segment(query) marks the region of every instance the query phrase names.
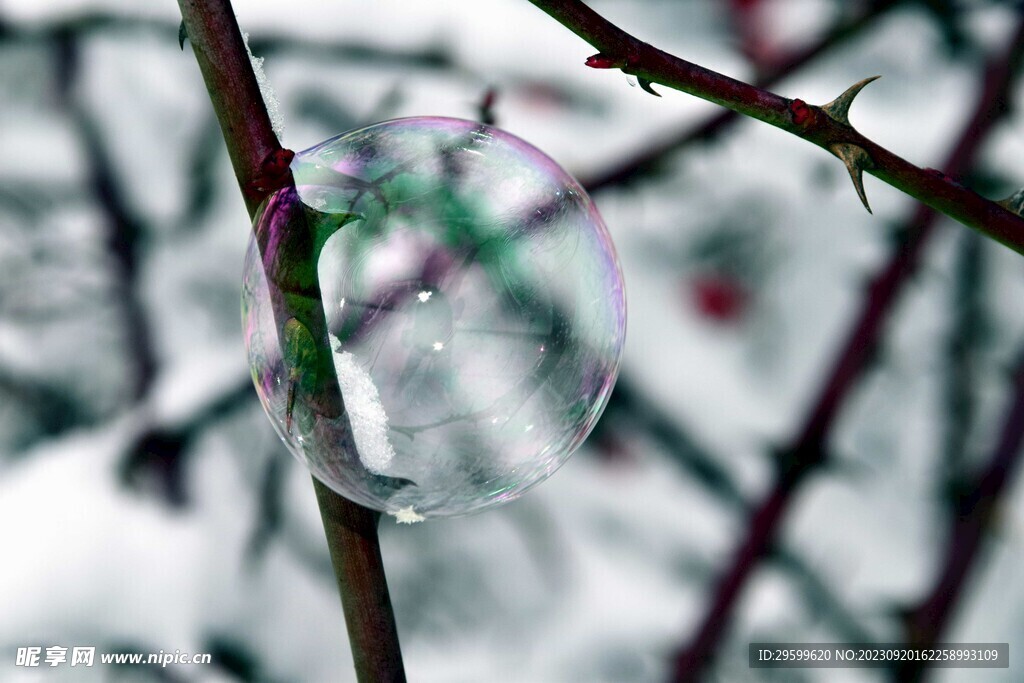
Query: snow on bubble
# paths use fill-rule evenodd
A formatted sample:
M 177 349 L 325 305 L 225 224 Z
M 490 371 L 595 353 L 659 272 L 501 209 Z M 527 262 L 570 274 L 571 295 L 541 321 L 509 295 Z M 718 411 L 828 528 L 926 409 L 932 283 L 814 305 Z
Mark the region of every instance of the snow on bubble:
M 334 352 L 335 368 L 345 404 L 349 417 L 359 457 L 363 465 L 373 474 L 382 474 L 394 457 L 395 451 L 388 438 L 388 419 L 380 400 L 378 389 L 369 374 L 361 367 L 351 353 L 342 351 L 340 340 L 331 334 L 332 349 Z
M 412 505 L 387 513 L 393 516 L 398 524 L 411 524 L 421 522 L 425 520 L 424 516 L 416 512 Z

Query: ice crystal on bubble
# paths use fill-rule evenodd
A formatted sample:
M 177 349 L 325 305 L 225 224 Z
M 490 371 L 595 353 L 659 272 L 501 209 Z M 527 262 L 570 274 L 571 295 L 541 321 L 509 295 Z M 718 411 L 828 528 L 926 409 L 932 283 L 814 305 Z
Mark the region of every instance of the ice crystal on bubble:
M 424 521 L 425 517 L 417 513 L 411 505 L 388 513 L 395 517 L 397 523 L 402 524 L 411 524 Z
M 291 167 L 296 185 L 271 195 L 260 209 L 246 262 L 243 306 L 250 365 L 261 401 L 286 445 L 328 486 L 359 503 L 390 514 L 404 522 L 469 513 L 513 499 L 552 474 L 584 440 L 601 414 L 617 375 L 625 328 L 625 304 L 620 270 L 609 235 L 595 207 L 580 185 L 545 154 L 508 133 L 469 121 L 415 117 L 386 122 L 344 134 L 296 155 Z M 291 335 L 282 348 L 275 306 L 286 299 L 292 306 L 317 305 L 328 329 Z M 314 387 L 321 381 L 338 383 L 353 433 L 318 400 Z M 280 243 L 298 239 L 315 258 L 315 271 L 280 264 Z M 331 336 L 330 358 L 310 339 Z
M 360 461 L 372 473 L 381 474 L 394 457 L 395 451 L 388 438 L 388 419 L 380 400 L 378 391 L 371 376 L 360 367 L 353 354 L 341 350 L 339 339 L 331 336 L 336 372 L 353 432 L 353 436 Z

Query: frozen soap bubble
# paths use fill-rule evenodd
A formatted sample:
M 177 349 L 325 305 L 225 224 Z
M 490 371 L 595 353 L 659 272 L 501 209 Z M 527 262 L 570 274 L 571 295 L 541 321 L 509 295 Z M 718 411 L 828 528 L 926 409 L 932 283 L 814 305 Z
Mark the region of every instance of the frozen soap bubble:
M 281 438 L 315 476 L 343 496 L 406 521 L 470 513 L 514 499 L 553 473 L 585 439 L 603 410 L 617 375 L 626 326 L 623 281 L 610 237 L 593 203 L 579 184 L 544 153 L 508 133 L 472 122 L 445 118 L 410 118 L 385 122 L 341 135 L 295 156 L 291 166 L 296 185 L 274 193 L 261 207 L 245 264 L 243 315 L 252 376 L 262 403 Z M 340 386 L 352 431 L 347 431 L 330 383 Z

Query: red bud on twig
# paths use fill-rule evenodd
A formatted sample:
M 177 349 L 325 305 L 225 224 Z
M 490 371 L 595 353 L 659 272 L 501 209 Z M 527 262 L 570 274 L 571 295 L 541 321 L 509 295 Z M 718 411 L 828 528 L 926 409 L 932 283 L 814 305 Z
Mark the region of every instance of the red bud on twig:
M 287 185 L 291 175 L 290 164 L 296 154 L 290 149 L 277 149 L 266 157 L 261 166 L 261 171 L 249 184 L 249 188 L 253 191 L 263 193 L 270 193 Z
M 807 103 L 800 99 L 793 99 L 789 106 L 789 110 L 793 121 L 797 126 L 804 126 L 810 121 L 813 115 L 813 111 Z
M 598 53 L 587 58 L 585 65 L 591 68 L 600 69 L 606 69 L 621 68 L 626 64 L 623 60 L 614 58 L 602 53 Z

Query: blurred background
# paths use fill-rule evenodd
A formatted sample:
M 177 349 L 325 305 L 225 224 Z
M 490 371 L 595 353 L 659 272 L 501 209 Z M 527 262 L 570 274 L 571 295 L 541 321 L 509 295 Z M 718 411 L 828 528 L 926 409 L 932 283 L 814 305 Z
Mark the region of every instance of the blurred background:
M 410 114 L 489 119 L 547 152 L 590 188 L 618 246 L 630 300 L 627 343 L 620 383 L 596 432 L 558 474 L 516 503 L 478 516 L 402 527 L 381 521 L 383 553 L 411 681 L 663 681 L 689 660 L 708 681 L 877 681 L 912 675 L 884 670 L 769 670 L 748 668 L 747 644 L 757 642 L 1010 642 L 1009 670 L 939 669 L 932 681 L 1011 681 L 1024 669 L 1024 493 L 1016 481 L 1024 396 L 1014 371 L 1024 346 L 1024 260 L 948 219 L 927 224 L 902 193 L 866 177 L 873 216 L 863 209 L 840 162 L 815 147 L 761 123 L 725 118 L 711 105 L 658 86 L 655 99 L 619 72 L 584 68 L 592 49 L 524 0 L 424 2 L 237 2 L 238 19 L 280 102 L 285 146 L 298 150 L 360 125 Z M 275 437 L 251 387 L 240 328 L 239 291 L 249 224 L 192 51 L 179 49 L 177 4 L 110 0 L 3 0 L 0 4 L 0 561 L 0 680 L 335 681 L 355 678 L 310 477 Z M 1001 58 L 1022 14 L 1019 3 L 989 1 L 593 0 L 591 6 L 639 38 L 696 63 L 812 103 L 825 103 L 865 76 L 885 75 L 858 97 L 850 119 L 861 132 L 919 166 L 940 167 L 959 140 L 977 147 L 976 164 L 958 178 L 988 197 L 1005 197 L 1024 185 L 1024 87 L 1011 91 L 992 126 L 970 125 L 990 60 Z M 211 666 L 16 667 L 18 646 L 96 646 L 98 652 L 211 652 Z M 822 394 L 845 357 L 847 370 L 822 421 Z

